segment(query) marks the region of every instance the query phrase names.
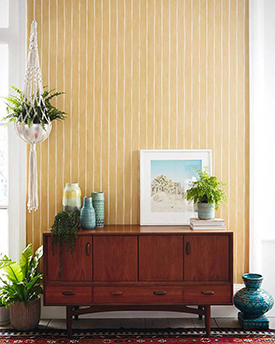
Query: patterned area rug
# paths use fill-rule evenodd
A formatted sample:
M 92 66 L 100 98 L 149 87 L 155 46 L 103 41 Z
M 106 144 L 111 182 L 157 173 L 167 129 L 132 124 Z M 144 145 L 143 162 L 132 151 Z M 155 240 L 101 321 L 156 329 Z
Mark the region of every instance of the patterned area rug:
M 275 331 L 271 330 L 267 331 L 247 331 L 236 329 L 214 329 L 211 333 L 211 337 L 206 337 L 203 329 L 177 329 L 155 330 L 102 330 L 74 330 L 72 337 L 68 337 L 65 331 L 45 329 L 46 330 L 37 330 L 30 332 L 19 332 L 12 330 L 0 330 L 0 343 L 23 344 L 88 344 L 92 343 L 101 344 L 115 344 L 119 343 L 124 344 L 140 344 L 155 343 L 168 344 L 183 343 L 187 344 L 206 343 L 225 343 L 229 344 L 234 343 L 242 344 L 269 343 L 275 343 Z

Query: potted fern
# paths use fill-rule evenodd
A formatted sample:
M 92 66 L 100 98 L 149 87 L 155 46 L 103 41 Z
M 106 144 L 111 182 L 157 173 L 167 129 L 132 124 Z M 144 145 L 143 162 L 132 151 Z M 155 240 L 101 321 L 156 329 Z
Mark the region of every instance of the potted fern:
M 44 91 L 40 98 L 36 97 L 33 104 L 25 98 L 23 91 L 13 86 L 9 86 L 15 91 L 15 95 L 11 95 L 4 98 L 6 100 L 7 112 L 7 116 L 2 119 L 8 122 L 6 123 L 14 122 L 18 125 L 26 125 L 30 128 L 32 124 L 41 125 L 45 131 L 50 124 L 51 126 L 51 122 L 55 120 L 64 120 L 66 113 L 58 109 L 54 106 L 51 103 L 53 99 L 65 93 L 62 92 L 57 92 L 53 89 L 48 91 L 44 86 Z
M 217 210 L 222 203 L 226 202 L 227 198 L 225 191 L 223 189 L 224 183 L 217 180 L 217 177 L 213 176 L 210 176 L 207 170 L 203 171 L 199 170 L 197 171 L 199 178 L 198 180 L 193 182 L 191 188 L 187 192 L 187 200 L 189 201 L 193 200 L 198 207 L 198 215 L 199 219 L 206 220 L 213 219 L 215 216 L 215 210 Z
M 4 278 L 0 278 L 3 284 L 1 291 L 2 302 L 6 307 L 10 306 L 10 311 L 11 323 L 15 329 L 25 331 L 33 329 L 38 325 L 40 318 L 40 295 L 43 291 L 42 282 L 42 274 L 37 271 L 38 264 L 43 252 L 43 248 L 42 246 L 38 248 L 34 255 L 32 251 L 32 244 L 29 244 L 22 253 L 20 259 L 20 263 L 12 260 L 5 255 L 0 255 L 0 269 L 4 269 Z

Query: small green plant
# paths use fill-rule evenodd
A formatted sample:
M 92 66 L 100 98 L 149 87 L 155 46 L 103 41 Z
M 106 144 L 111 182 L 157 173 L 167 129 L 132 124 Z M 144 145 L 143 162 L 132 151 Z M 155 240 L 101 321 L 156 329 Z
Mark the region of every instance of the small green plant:
M 25 98 L 23 92 L 14 86 L 10 86 L 18 95 L 12 95 L 5 97 L 8 115 L 2 119 L 8 123 L 17 121 L 22 122 L 28 112 L 27 125 L 30 127 L 31 124 L 40 124 L 44 127 L 48 123 L 46 119 L 42 117 L 43 112 L 50 123 L 54 120 L 64 120 L 66 113 L 57 109 L 56 107 L 51 104 L 51 100 L 56 97 L 65 93 L 61 92 L 53 92 L 56 90 L 44 90 L 42 97 L 44 101 L 39 103 L 36 99 L 35 103 L 33 108 Z
M 204 203 L 209 203 L 215 204 L 216 211 L 222 203 L 226 202 L 227 198 L 226 194 L 222 187 L 227 184 L 219 182 L 215 176 L 210 176 L 207 170 L 203 172 L 200 170 L 197 171 L 200 179 L 192 183 L 192 187 L 187 191 L 187 200 L 193 200 L 196 205 L 197 202 Z
M 39 247 L 33 256 L 32 244 L 29 244 L 22 253 L 20 259 L 20 263 L 12 260 L 5 255 L 0 255 L 0 269 L 4 269 L 4 278 L 0 278 L 3 284 L 1 288 L 1 303 L 7 307 L 16 302 L 24 302 L 25 306 L 31 301 L 37 299 L 43 290 L 42 281 L 43 274 L 37 271 L 39 261 L 43 254 L 43 246 Z
M 62 278 L 63 263 L 62 250 L 63 244 L 65 244 L 66 251 L 69 251 L 70 247 L 70 253 L 73 254 L 74 247 L 77 237 L 77 233 L 79 225 L 79 217 L 77 212 L 69 212 L 61 211 L 55 216 L 54 223 L 51 230 L 52 236 L 51 246 L 53 255 L 55 254 L 55 245 L 59 245 L 59 275 L 60 281 Z
M 0 295 L 0 307 L 4 307 L 5 306 L 2 298 L 2 295 Z M 1 291 L 0 291 L 1 294 L 3 292 Z

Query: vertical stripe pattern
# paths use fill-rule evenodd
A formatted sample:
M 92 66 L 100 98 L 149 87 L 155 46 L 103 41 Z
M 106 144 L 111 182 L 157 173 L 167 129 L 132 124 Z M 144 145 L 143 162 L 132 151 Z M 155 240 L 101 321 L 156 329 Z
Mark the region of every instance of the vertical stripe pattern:
M 36 17 L 38 21 L 39 50 L 44 84 L 66 94 L 53 102 L 69 115 L 64 123 L 54 123 L 50 139 L 37 147 L 40 208 L 35 214 L 27 214 L 27 240 L 37 246 L 42 242 L 42 234 L 53 222 L 55 214 L 62 209 L 62 190 L 66 182 L 79 182 L 83 195 L 90 195 L 92 191 L 103 191 L 105 195 L 106 224 L 139 223 L 139 149 L 166 149 L 170 148 L 187 149 L 213 149 L 213 173 L 227 184 L 228 203 L 216 214 L 224 217 L 230 229 L 235 232 L 235 282 L 241 282 L 241 274 L 248 270 L 249 215 L 248 210 L 249 186 L 248 41 L 248 0 L 50 0 L 36 1 Z M 28 0 L 28 30 L 33 17 L 32 0 Z

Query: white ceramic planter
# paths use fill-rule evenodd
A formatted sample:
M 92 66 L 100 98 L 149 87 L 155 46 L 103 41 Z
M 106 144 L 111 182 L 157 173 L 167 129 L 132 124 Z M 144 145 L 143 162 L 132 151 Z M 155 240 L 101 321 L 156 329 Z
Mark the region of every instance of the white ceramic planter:
M 204 220 L 210 220 L 214 218 L 215 216 L 215 204 L 213 203 L 202 203 L 198 202 L 198 215 L 199 219 Z
M 4 326 L 10 323 L 10 308 L 5 308 L 4 306 L 0 306 L 0 326 Z

